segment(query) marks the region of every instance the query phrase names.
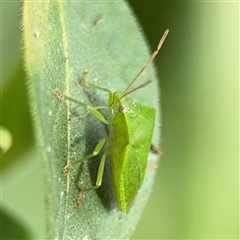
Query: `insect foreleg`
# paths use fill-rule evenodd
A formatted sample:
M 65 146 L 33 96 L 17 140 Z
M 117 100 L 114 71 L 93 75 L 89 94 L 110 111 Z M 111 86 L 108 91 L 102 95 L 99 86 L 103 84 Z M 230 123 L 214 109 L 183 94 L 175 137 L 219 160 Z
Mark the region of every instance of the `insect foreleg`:
M 98 86 L 93 84 L 89 83 L 87 80 L 89 73 L 88 69 L 85 69 L 83 72 L 82 82 L 83 86 L 88 87 L 94 88 L 100 90 L 107 92 L 110 94 L 111 94 L 111 91 L 108 89 L 101 87 Z

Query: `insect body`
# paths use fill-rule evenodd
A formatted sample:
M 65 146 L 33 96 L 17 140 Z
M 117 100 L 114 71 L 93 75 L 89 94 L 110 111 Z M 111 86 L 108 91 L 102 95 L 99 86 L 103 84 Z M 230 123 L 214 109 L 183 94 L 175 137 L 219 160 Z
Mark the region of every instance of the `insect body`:
M 121 210 L 126 213 L 131 205 L 143 181 L 146 168 L 147 160 L 153 132 L 155 119 L 155 109 L 150 107 L 133 102 L 133 100 L 127 96 L 121 99 L 122 92 L 116 92 L 114 95 L 114 108 L 113 118 L 109 127 L 109 146 L 108 150 L 110 158 L 113 183 L 117 202 Z
M 138 191 L 142 184 L 144 178 L 147 162 L 148 154 L 150 149 L 155 120 L 155 109 L 136 102 L 127 95 L 145 86 L 151 82 L 149 81 L 136 88 L 129 90 L 132 85 L 141 73 L 142 73 L 157 54 L 161 47 L 168 33 L 168 29 L 164 34 L 159 43 L 157 49 L 151 56 L 144 66 L 123 92 L 118 91 L 114 93 L 107 89 L 102 88 L 88 83 L 89 86 L 100 90 L 107 91 L 109 94 L 108 106 L 104 107 L 108 110 L 108 119 L 103 118 L 105 117 L 97 110 L 103 107 L 93 107 L 61 94 L 58 90 L 55 90 L 55 95 L 61 99 L 66 99 L 76 103 L 85 107 L 87 111 L 86 114 L 91 113 L 102 122 L 108 125 L 109 132 L 109 136 L 101 140 L 97 145 L 93 153 L 74 163 L 69 163 L 64 169 L 64 173 L 68 174 L 70 168 L 74 165 L 98 155 L 106 143 L 107 147 L 101 159 L 99 167 L 95 186 L 87 189 L 82 189 L 78 195 L 78 201 L 77 206 L 80 206 L 83 193 L 85 191 L 96 189 L 101 186 L 106 158 L 109 155 L 110 161 L 112 178 L 116 200 L 121 211 L 126 214 L 129 210 Z

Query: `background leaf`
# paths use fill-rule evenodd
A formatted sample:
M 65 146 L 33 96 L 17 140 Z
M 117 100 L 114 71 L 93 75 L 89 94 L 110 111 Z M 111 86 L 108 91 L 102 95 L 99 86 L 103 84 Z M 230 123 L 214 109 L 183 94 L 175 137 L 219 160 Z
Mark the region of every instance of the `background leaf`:
M 33 233 L 31 233 L 26 229 L 25 228 L 26 224 L 16 219 L 16 216 L 13 216 L 8 212 L 6 210 L 0 209 L 1 228 L 1 232 L 0 233 L 1 239 L 32 239 Z M 14 232 L 13 230 L 14 228 Z
M 75 117 L 86 110 L 67 101 L 59 101 L 53 93 L 55 89 L 59 89 L 62 93 L 94 106 L 107 105 L 107 94 L 90 89 L 85 90 L 81 85 L 84 70 L 88 69 L 90 73 L 89 81 L 114 91 L 123 90 L 138 72 L 147 60 L 149 56 L 143 38 L 127 5 L 123 2 L 69 2 L 53 1 L 49 2 L 24 2 L 23 14 L 24 44 L 26 66 L 28 75 L 32 109 L 35 120 L 38 141 L 41 147 L 42 157 L 45 163 L 45 173 L 48 186 L 47 198 L 48 206 L 48 236 L 61 239 L 70 238 L 79 239 L 84 237 L 109 239 L 116 238 L 129 238 L 138 222 L 151 190 L 155 169 L 150 167 L 147 171 L 144 183 L 130 212 L 126 217 L 118 209 L 113 192 L 108 164 L 105 171 L 102 187 L 98 191 L 85 192 L 80 210 L 75 208 L 76 198 L 80 188 L 95 184 L 99 157 L 83 164 L 78 168 L 73 168 L 68 176 L 64 177 L 62 171 L 65 165 L 70 161 L 78 160 L 92 152 L 99 140 L 106 136 L 107 132 L 106 127 L 91 116 L 75 121 L 68 122 L 69 117 Z M 159 109 L 158 104 L 157 81 L 144 90 L 132 94 L 135 100 Z M 156 79 L 152 67 L 149 67 L 144 74 L 138 81 L 137 86 L 149 79 Z M 158 140 L 159 130 L 159 124 L 156 124 L 156 130 L 152 141 L 156 144 Z
M 1 107 L 2 105 L 1 118 L 1 125 L 9 129 L 12 134 L 12 143 L 13 141 L 12 149 L 5 154 L 1 162 L 1 166 L 0 170 L 2 171 L 6 170 L 19 160 L 17 159 L 24 155 L 30 150 L 34 148 L 34 139 L 33 134 L 32 123 L 30 117 L 28 102 L 25 85 L 24 79 L 24 75 L 22 67 L 19 61 L 15 68 L 12 69 L 12 75 L 8 76 L 8 80 L 4 81 L 2 88 L 2 93 L 0 97 Z

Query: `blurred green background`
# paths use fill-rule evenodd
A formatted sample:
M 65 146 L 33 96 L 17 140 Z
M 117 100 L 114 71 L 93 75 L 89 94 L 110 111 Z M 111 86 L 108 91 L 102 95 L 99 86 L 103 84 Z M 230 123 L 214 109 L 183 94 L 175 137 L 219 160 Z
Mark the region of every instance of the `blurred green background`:
M 164 30 L 170 28 L 170 33 L 155 63 L 160 79 L 162 115 L 162 147 L 163 153 L 153 192 L 136 231 L 131 239 L 239 239 L 239 128 L 239 2 L 149 2 L 129 1 L 141 25 L 152 50 L 154 50 Z M 33 133 L 28 104 L 25 76 L 23 70 L 20 47 L 20 2 L 1 2 L 1 78 L 1 124 L 9 129 L 13 137 L 13 146 L 4 156 L 1 162 L 1 208 L 5 210 L 2 215 L 3 221 L 15 219 L 19 227 L 27 225 L 26 236 L 32 235 L 36 238 L 43 239 L 45 235 L 44 188 L 44 184 L 41 164 L 34 147 Z M 9 231 L 5 228 L 0 231 Z

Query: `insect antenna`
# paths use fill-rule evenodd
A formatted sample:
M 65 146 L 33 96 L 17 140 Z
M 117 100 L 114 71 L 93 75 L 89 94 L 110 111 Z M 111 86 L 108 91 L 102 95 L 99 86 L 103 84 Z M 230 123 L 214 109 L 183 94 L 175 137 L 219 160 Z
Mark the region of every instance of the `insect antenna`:
M 123 96 L 126 96 L 128 93 L 128 91 L 132 85 L 140 75 L 147 67 L 152 61 L 158 53 L 166 38 L 169 32 L 169 29 L 167 29 L 164 33 L 161 39 L 160 40 L 156 50 L 153 53 L 145 64 L 138 73 L 129 84 L 125 90 L 124 89 Z M 139 86 L 141 89 L 142 84 L 141 86 Z M 138 88 L 134 90 L 134 91 L 138 89 Z
M 149 80 L 148 81 L 131 90 L 123 94 L 120 98 L 124 98 L 125 96 L 130 94 L 131 93 L 136 91 L 142 88 L 143 88 L 152 82 L 153 81 Z

